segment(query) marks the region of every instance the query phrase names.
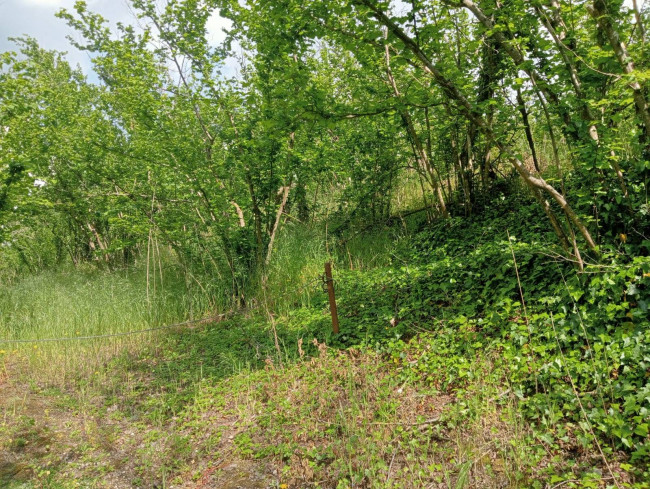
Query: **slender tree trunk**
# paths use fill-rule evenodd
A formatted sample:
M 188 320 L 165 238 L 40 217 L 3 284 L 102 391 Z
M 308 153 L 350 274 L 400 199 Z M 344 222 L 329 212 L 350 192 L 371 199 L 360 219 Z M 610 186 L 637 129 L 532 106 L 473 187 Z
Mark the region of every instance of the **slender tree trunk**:
M 632 0 L 632 3 L 636 21 L 636 26 L 639 32 L 641 39 L 643 45 L 645 45 L 646 37 L 646 30 L 643 24 L 643 20 L 638 5 L 637 0 Z
M 589 136 L 597 148 L 601 146 L 598 130 L 594 120 L 596 119 L 591 112 L 582 89 L 582 84 L 579 78 L 577 69 L 570 57 L 575 55 L 568 46 L 566 46 L 558 33 L 554 24 L 559 24 L 566 28 L 566 26 L 561 20 L 561 14 L 558 6 L 552 5 L 555 12 L 553 20 L 549 19 L 544 11 L 538 6 L 535 7 L 537 13 L 543 24 L 553 39 L 563 60 L 569 74 L 580 109 L 579 111 L 582 119 L 588 126 L 588 132 Z M 619 183 L 624 196 L 628 196 L 627 188 L 622 171 L 614 154 L 610 159 L 610 163 Z M 539 89 L 536 84 L 537 91 Z
M 291 187 L 289 184 L 281 189 L 282 195 L 282 200 L 276 214 L 276 218 L 271 232 L 266 256 L 265 261 L 265 266 L 268 266 L 271 256 L 275 237 L 277 232 L 279 228 L 280 221 L 285 208 Z
M 238 217 L 239 225 L 242 228 L 246 226 L 246 224 L 243 212 L 241 208 L 237 203 L 236 201 L 232 200 L 231 202 L 233 206 L 234 206 Z
M 533 138 L 532 133 L 529 122 L 528 113 L 526 109 L 525 102 L 522 96 L 521 91 L 518 87 L 517 90 L 517 101 L 519 110 L 522 116 L 523 123 L 527 141 L 530 149 L 533 160 L 534 166 L 538 174 L 541 174 L 541 171 Z
M 468 216 L 472 214 L 474 202 L 474 190 L 473 186 L 474 166 L 473 144 L 475 139 L 476 132 L 473 125 L 471 124 L 465 136 L 465 142 L 460 153 L 460 160 L 462 184 L 464 189 L 465 201 L 465 215 Z
M 448 218 L 449 216 L 439 182 L 434 172 L 430 161 L 419 137 L 408 109 L 405 108 L 401 110 L 401 114 L 416 152 L 416 156 L 420 167 L 429 174 L 429 180 L 438 205 L 440 214 L 444 218 Z M 403 99 L 396 83 L 390 67 L 390 55 L 388 43 L 385 47 L 386 72 L 389 83 L 393 90 L 395 97 L 399 100 Z M 385 34 L 387 37 L 388 31 L 386 28 Z
M 562 194 L 549 184 L 542 178 L 533 177 L 524 166 L 522 162 L 515 158 L 512 158 L 511 161 L 516 169 L 524 179 L 530 186 L 543 190 L 550 194 L 563 210 L 571 221 L 581 233 L 590 249 L 595 250 L 596 246 L 588 230 L 575 213 Z
M 503 153 L 508 154 L 508 148 L 502 143 L 493 137 L 492 129 L 488 126 L 482 115 L 477 109 L 462 93 L 456 85 L 448 79 L 444 75 L 432 62 L 414 41 L 390 18 L 370 0 L 356 0 L 356 2 L 368 7 L 379 21 L 391 32 L 402 41 L 406 49 L 412 52 L 421 64 L 424 71 L 432 75 L 437 84 L 452 100 L 456 101 L 458 107 L 466 116 L 472 122 L 484 132 L 487 136 L 492 138 Z M 575 213 L 566 200 L 556 189 L 541 178 L 534 177 L 528 172 L 520 161 L 515 158 L 510 158 L 511 163 L 529 185 L 544 191 L 550 195 L 566 213 L 571 221 L 581 233 L 590 249 L 595 250 L 596 246 L 588 230 Z M 474 4 L 469 0 L 463 0 L 463 4 Z
M 624 73 L 629 75 L 635 71 L 634 63 L 628 52 L 625 44 L 621 39 L 617 31 L 611 18 L 611 14 L 608 10 L 608 6 L 605 0 L 594 0 L 592 5 L 587 7 L 590 13 L 606 36 Z M 628 84 L 633 93 L 633 97 L 637 113 L 643 122 L 644 126 L 646 141 L 650 140 L 650 111 L 643 89 L 638 81 L 634 80 Z

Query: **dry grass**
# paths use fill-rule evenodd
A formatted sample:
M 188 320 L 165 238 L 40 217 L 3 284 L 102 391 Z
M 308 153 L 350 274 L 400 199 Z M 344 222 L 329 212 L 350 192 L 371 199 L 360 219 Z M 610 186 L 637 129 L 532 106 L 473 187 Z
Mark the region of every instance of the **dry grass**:
M 506 394 L 486 399 L 484 384 L 470 385 L 462 398 L 425 385 L 401 380 L 400 366 L 376 353 L 355 350 L 337 351 L 317 343 L 319 354 L 282 369 L 269 358 L 264 369 L 245 372 L 218 380 L 199 380 L 179 410 L 165 411 L 169 396 L 178 386 L 157 384 L 151 372 L 159 359 L 155 356 L 133 357 L 128 365 L 122 363 L 107 367 L 99 377 L 76 392 L 49 391 L 17 382 L 11 367 L 5 370 L 0 392 L 0 483 L 10 482 L 9 487 L 85 487 L 108 488 L 146 487 L 191 488 L 360 488 L 510 488 L 553 487 L 542 480 L 544 467 L 562 466 L 564 454 L 546 450 L 516 413 L 515 401 Z
M 449 424 L 448 409 L 457 402 L 452 395 L 421 389 L 398 380 L 395 370 L 376 354 L 353 351 L 328 353 L 324 345 L 320 345 L 321 355 L 290 370 L 268 369 L 266 379 L 246 398 L 247 411 L 257 413 L 256 427 L 251 430 L 251 457 L 269 455 L 274 459 L 278 471 L 287 474 L 286 482 L 289 487 L 350 487 L 367 488 L 394 487 L 521 487 L 509 476 L 518 462 L 512 443 L 520 436 L 509 422 L 500 418 L 501 413 L 497 409 L 464 426 Z

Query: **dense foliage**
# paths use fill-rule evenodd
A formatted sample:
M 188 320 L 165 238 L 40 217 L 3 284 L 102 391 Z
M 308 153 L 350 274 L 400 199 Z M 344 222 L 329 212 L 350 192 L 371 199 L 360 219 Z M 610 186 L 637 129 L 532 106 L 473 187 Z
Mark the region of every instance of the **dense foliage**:
M 414 174 L 430 218 L 473 214 L 496 197 L 503 180 L 521 177 L 546 214 L 559 246 L 582 267 L 585 251 L 596 257 L 602 241 L 623 234 L 628 243 L 641 244 L 647 227 L 648 128 L 649 113 L 645 86 L 645 13 L 616 1 L 536 2 L 453 1 L 419 2 L 392 5 L 364 0 L 345 2 L 284 2 L 170 1 L 162 9 L 153 1 L 132 2 L 144 29 L 121 25 L 113 35 L 105 20 L 78 1 L 74 11 L 58 14 L 86 39 L 76 46 L 91 52 L 101 84 L 92 84 L 58 54 L 41 49 L 32 39 L 17 40 L 20 53 L 3 53 L 0 79 L 2 143 L 0 207 L 5 276 L 20 267 L 35 269 L 65 260 L 99 260 L 116 266 L 161 243 L 174 249 L 186 268 L 207 288 L 206 276 L 224 277 L 213 292 L 244 301 L 253 277 L 261 277 L 285 214 L 304 222 L 325 214 L 344 222 L 384 219 L 391 215 L 391 197 L 404 174 Z M 218 13 L 232 21 L 225 44 L 214 47 L 207 42 L 206 20 Z M 233 51 L 243 53 L 237 77 L 224 74 L 224 62 Z M 323 208 L 323 194 L 334 196 Z
M 647 183 L 650 172 L 650 105 L 647 7 L 620 0 L 435 0 L 431 1 L 321 0 L 130 0 L 142 28 L 118 25 L 115 32 L 82 1 L 57 16 L 78 31 L 83 40 L 75 45 L 91 53 L 99 83 L 92 83 L 59 53 L 47 51 L 30 38 L 16 39 L 17 51 L 0 54 L 0 280 L 8 283 L 22 274 L 69 264 L 115 269 L 146 261 L 146 280 L 167 261 L 177 264 L 190 295 L 193 287 L 212 307 L 256 309 L 264 297 L 265 315 L 250 320 L 276 323 L 268 304 L 283 303 L 280 339 L 289 342 L 313 334 L 337 347 L 373 347 L 398 365 L 403 376 L 458 396 L 477 372 L 471 365 L 501 357 L 489 374 L 496 383 L 505 379 L 546 450 L 562 445 L 596 448 L 604 464 L 623 453 L 636 480 L 648 480 L 650 405 L 650 332 L 648 318 L 650 223 Z M 348 269 L 337 274 L 342 334 L 323 338 L 325 295 L 315 294 L 308 307 L 280 299 L 284 284 L 268 277 L 293 279 L 318 258 L 332 256 Z M 386 226 L 395 242 L 381 262 L 355 271 L 352 245 L 371 246 Z M 206 23 L 216 14 L 232 22 L 223 45 L 209 44 Z M 300 246 L 310 240 L 319 241 L 315 254 Z

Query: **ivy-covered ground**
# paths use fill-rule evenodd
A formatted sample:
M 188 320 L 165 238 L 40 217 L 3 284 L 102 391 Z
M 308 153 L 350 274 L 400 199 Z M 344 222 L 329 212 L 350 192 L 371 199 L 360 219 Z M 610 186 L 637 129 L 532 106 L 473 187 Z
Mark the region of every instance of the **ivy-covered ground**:
M 97 367 L 95 372 L 55 386 L 29 379 L 20 371 L 25 353 L 5 351 L 0 358 L 0 485 L 8 487 L 171 487 L 378 488 L 399 487 L 466 488 L 650 487 L 650 329 L 648 310 L 649 240 L 630 248 L 624 235 L 604 239 L 598 256 L 585 257 L 588 264 L 583 273 L 558 253 L 538 211 L 523 200 L 517 203 L 528 218 L 508 215 L 511 201 L 486 209 L 479 218 L 457 218 L 436 225 L 421 224 L 417 232 L 407 234 L 393 228 L 390 250 L 376 266 L 359 269 L 347 252 L 334 269 L 342 333 L 331 334 L 326 294 L 314 286 L 273 311 L 257 308 L 224 321 L 161 334 L 140 348 L 131 348 Z M 361 235 L 348 248 L 382 241 L 380 235 Z

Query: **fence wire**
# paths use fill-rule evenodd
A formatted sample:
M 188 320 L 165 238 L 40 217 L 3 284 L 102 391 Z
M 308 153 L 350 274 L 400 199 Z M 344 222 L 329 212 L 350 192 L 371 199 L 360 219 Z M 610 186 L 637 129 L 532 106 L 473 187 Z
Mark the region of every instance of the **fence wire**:
M 166 325 L 135 330 L 97 335 L 91 335 L 27 339 L 0 339 L 0 345 L 34 343 L 60 342 L 110 338 L 121 337 L 189 326 L 196 324 L 206 323 L 220 320 L 247 313 L 263 308 L 268 305 L 264 301 L 246 309 L 235 310 L 231 310 L 221 314 L 208 316 L 197 319 L 184 321 Z M 292 289 L 286 290 L 281 294 L 274 297 L 275 301 L 282 300 L 290 296 L 301 294 L 315 285 L 319 284 L 323 286 L 323 292 L 326 293 L 326 280 L 324 275 L 319 275 L 318 277 L 298 287 Z M 337 289 L 347 289 L 350 285 L 350 277 L 343 273 L 337 278 L 332 278 Z M 373 284 L 379 293 L 388 286 L 396 284 L 399 278 L 395 276 L 383 282 Z M 352 280 L 352 284 L 356 287 L 356 283 Z M 410 276 L 407 270 L 406 275 Z
M 219 320 L 234 314 L 231 312 L 220 314 L 221 315 L 203 317 L 203 318 L 192 320 L 156 327 L 108 334 L 96 335 L 77 336 L 50 338 L 32 339 L 18 339 L 0 340 L 0 344 L 35 343 L 83 340 L 103 338 L 108 338 L 125 336 L 175 328 L 206 322 Z
M 220 314 L 156 327 L 106 334 L 46 338 L 24 339 L 0 339 L 0 345 L 9 344 L 39 343 L 73 341 L 108 338 L 120 337 L 170 329 L 189 326 L 191 325 L 216 321 L 261 308 L 263 304 L 259 304 L 254 307 L 241 310 L 233 310 Z M 323 281 L 323 277 L 319 277 L 297 288 L 286 291 L 277 298 L 281 299 L 286 298 L 287 296 L 301 293 L 315 284 Z

